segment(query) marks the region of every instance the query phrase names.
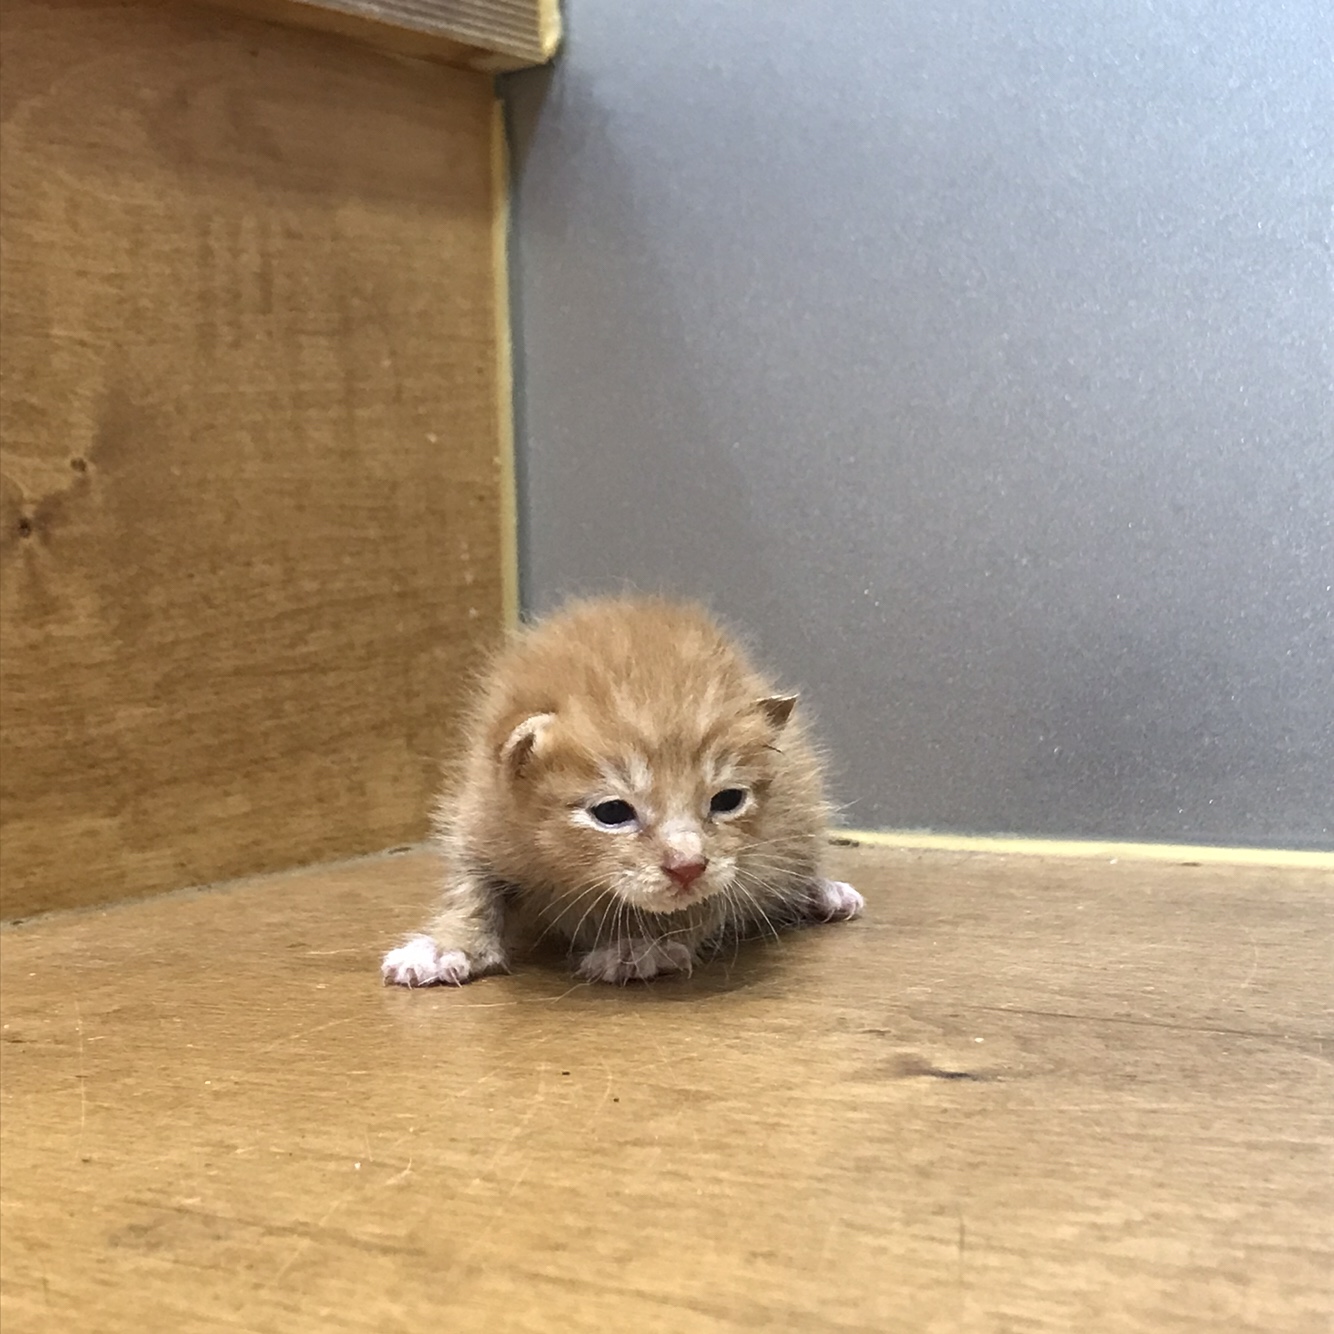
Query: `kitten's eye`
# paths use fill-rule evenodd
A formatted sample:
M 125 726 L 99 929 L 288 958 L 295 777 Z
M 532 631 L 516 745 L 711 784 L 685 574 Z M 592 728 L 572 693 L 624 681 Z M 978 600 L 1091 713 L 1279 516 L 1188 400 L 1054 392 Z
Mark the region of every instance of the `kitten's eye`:
M 745 801 L 747 795 L 744 789 L 736 788 L 731 788 L 719 791 L 712 798 L 710 804 L 710 813 L 715 815 L 732 813 L 739 809 Z
M 631 804 L 623 800 L 611 799 L 594 804 L 588 808 L 589 812 L 598 823 L 610 828 L 617 827 L 632 823 L 636 820 L 636 811 Z

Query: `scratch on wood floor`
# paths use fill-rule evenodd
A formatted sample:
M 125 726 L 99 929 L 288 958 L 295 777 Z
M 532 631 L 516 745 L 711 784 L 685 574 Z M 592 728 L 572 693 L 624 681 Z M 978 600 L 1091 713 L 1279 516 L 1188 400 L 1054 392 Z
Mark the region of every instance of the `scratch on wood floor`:
M 529 1126 L 545 1098 L 546 1089 L 539 1074 L 538 1086 L 525 1114 L 510 1133 L 497 1148 L 485 1165 L 468 1184 L 461 1193 L 467 1194 L 495 1169 L 500 1161 Z
M 307 1250 L 316 1242 L 318 1235 L 333 1215 L 357 1195 L 364 1193 L 365 1187 L 359 1183 L 339 1197 L 311 1227 L 306 1235 L 302 1236 L 287 1259 L 265 1286 L 265 1291 L 276 1287 Z M 410 1156 L 407 1166 L 398 1173 L 382 1182 L 380 1186 L 390 1186 L 411 1173 L 412 1161 Z M 389 1148 L 391 1155 L 412 1136 L 410 1132 L 397 1138 Z
M 606 1083 L 601 1097 L 593 1113 L 592 1120 L 599 1121 L 611 1096 L 615 1077 L 610 1063 L 603 1058 L 599 1058 L 606 1074 Z
M 1227 1027 L 1205 1022 L 1171 1022 L 1142 1016 L 1079 1014 L 1071 1012 L 1044 1010 L 1030 1007 L 962 1004 L 959 1009 L 1095 1024 L 1123 1025 L 1172 1031 L 1242 1037 L 1269 1041 L 1288 1042 L 1288 1035 L 1260 1029 Z
M 410 1157 L 405 1167 L 391 1177 L 387 1178 L 383 1184 L 386 1186 L 393 1186 L 404 1180 L 411 1174 L 413 1166 L 413 1159 Z
M 446 1281 L 474 1256 L 494 1231 L 497 1223 L 506 1210 L 510 1201 L 524 1181 L 531 1165 L 531 1159 L 525 1158 L 508 1188 L 496 1203 L 483 1224 L 474 1234 L 470 1242 L 459 1254 L 441 1281 Z
M 79 1132 L 76 1150 L 76 1157 L 82 1156 L 86 1123 L 87 1099 L 84 1036 L 84 1028 L 78 999 L 74 996 L 73 1001 L 76 1017 L 76 1031 L 78 1046 L 78 1062 L 76 1078 L 80 1095 L 80 1119 Z
M 469 999 L 467 1009 L 500 1008 L 512 1008 L 523 1005 L 539 1005 L 545 1007 L 553 1007 L 577 992 L 588 991 L 594 984 L 580 981 L 557 995 L 521 996 L 499 1001 L 478 1001 Z
M 266 1290 L 276 1287 L 300 1258 L 314 1243 L 314 1236 L 308 1235 L 300 1238 L 288 1257 L 265 1287 Z M 312 1231 L 316 1233 L 325 1226 L 331 1217 L 359 1192 L 360 1187 L 355 1187 L 339 1197 L 335 1201 L 315 1223 Z
M 956 1210 L 958 1219 L 956 1276 L 957 1280 L 957 1296 L 956 1319 L 957 1328 L 962 1332 L 965 1322 L 966 1283 L 965 1262 L 967 1239 L 966 1226 L 961 1206 L 956 1201 Z
M 297 1041 L 333 1027 L 344 1025 L 354 1021 L 351 1016 L 334 1020 L 289 1034 L 263 1047 L 256 1049 L 254 1055 L 263 1055 L 289 1043 Z
M 1252 950 L 1252 958 L 1248 972 L 1240 984 L 1234 987 L 1217 1000 L 1210 998 L 1209 1006 L 1222 1006 L 1233 1000 L 1251 986 L 1257 976 L 1260 953 L 1254 932 L 1248 929 L 1247 934 Z

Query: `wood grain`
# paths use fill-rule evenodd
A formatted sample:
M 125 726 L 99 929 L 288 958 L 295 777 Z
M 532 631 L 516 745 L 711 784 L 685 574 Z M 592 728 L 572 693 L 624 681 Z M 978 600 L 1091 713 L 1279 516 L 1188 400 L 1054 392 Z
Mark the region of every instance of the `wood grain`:
M 1313 871 L 1153 865 L 846 848 L 836 868 L 867 894 L 867 918 L 749 947 L 682 980 L 629 989 L 593 988 L 544 963 L 461 990 L 383 990 L 375 971 L 380 948 L 421 919 L 434 867 L 418 853 L 34 923 L 3 933 L 2 1306 L 6 1334 L 95 1328 L 102 1334 L 293 1334 L 436 1329 L 701 1331 L 781 1330 L 964 1334 L 1326 1334 L 1332 1318 L 1331 875 Z
M 508 530 L 497 336 L 493 93 L 485 76 L 398 61 L 319 34 L 297 33 L 204 9 L 5 0 L 0 168 L 3 491 L 0 501 L 3 914 L 9 915 L 136 894 L 385 847 L 421 835 L 440 757 L 453 739 L 462 682 L 505 619 L 502 538 Z
M 223 8 L 250 14 L 278 23 L 337 33 L 385 50 L 489 73 L 507 72 L 544 64 L 553 58 L 561 41 L 562 26 L 558 0 L 209 0 Z

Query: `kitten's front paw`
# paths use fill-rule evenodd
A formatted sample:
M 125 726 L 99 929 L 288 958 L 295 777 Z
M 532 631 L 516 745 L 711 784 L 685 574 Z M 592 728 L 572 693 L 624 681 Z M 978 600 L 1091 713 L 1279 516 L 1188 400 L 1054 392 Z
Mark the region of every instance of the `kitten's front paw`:
M 679 942 L 638 938 L 625 940 L 596 948 L 583 957 L 577 971 L 579 975 L 591 981 L 619 984 L 650 979 L 661 974 L 692 971 L 694 960 L 693 951 Z
M 440 984 L 449 985 L 461 985 L 471 980 L 475 973 L 468 956 L 459 950 L 442 950 L 430 936 L 416 934 L 401 946 L 388 952 L 383 959 L 381 970 L 385 984 L 418 987 Z
M 828 880 L 820 880 L 813 883 L 810 888 L 809 908 L 811 919 L 818 922 L 831 922 L 851 919 L 860 915 L 864 907 L 864 898 L 848 883 Z

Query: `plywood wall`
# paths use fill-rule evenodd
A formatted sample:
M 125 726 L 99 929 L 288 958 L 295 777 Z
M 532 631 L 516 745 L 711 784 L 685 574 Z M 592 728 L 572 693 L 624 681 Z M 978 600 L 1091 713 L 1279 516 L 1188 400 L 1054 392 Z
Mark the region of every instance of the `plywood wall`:
M 100 901 L 384 847 L 422 834 L 440 759 L 455 736 L 461 684 L 506 617 L 506 492 L 497 305 L 495 108 L 488 78 L 380 55 L 349 42 L 187 7 L 4 0 L 0 185 L 3 390 L 0 826 L 4 915 Z

